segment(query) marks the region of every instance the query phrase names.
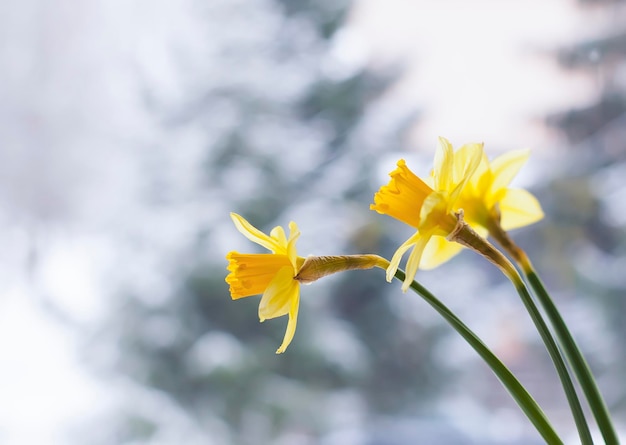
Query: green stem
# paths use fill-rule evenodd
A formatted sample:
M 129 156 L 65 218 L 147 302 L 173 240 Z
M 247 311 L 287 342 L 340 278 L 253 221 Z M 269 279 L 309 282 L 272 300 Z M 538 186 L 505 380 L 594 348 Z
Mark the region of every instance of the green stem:
M 520 277 L 520 281 L 514 281 L 514 284 L 542 339 L 551 357 L 563 386 L 567 398 L 572 411 L 582 444 L 593 444 L 593 440 L 590 433 L 581 405 L 572 381 L 561 354 L 554 339 L 526 287 Z
M 525 275 L 544 309 L 556 333 L 558 339 L 589 403 L 590 408 L 596 420 L 606 445 L 619 445 L 619 439 L 612 423 L 610 414 L 587 362 L 555 305 L 535 271 L 531 269 Z
M 431 306 L 459 333 L 487 364 L 532 423 L 546 442 L 551 445 L 564 444 L 556 433 L 543 411 L 524 387 L 511 372 L 485 344 L 450 310 L 425 288 L 414 280 L 409 287 L 419 295 Z M 394 277 L 403 282 L 406 276 L 403 271 L 397 270 Z
M 514 242 L 495 220 L 488 225 L 489 232 L 510 255 L 520 267 L 545 311 L 554 329 L 560 344 L 590 406 L 606 445 L 619 445 L 619 439 L 613 425 L 609 411 L 597 385 L 590 368 L 555 304 L 534 269 L 531 262 L 525 252 L 518 246 Z
M 593 442 L 585 416 L 568 370 L 552 334 L 549 329 L 517 270 L 513 265 L 500 251 L 479 235 L 467 224 L 462 224 L 454 234 L 454 240 L 481 254 L 498 267 L 514 285 L 541 337 L 554 365 L 562 385 L 575 421 L 582 445 L 592 445 Z

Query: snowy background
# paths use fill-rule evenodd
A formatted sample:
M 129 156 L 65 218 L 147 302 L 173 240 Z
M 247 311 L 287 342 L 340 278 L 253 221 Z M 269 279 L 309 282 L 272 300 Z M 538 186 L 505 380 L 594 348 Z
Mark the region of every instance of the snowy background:
M 588 357 L 619 427 L 626 429 L 625 265 L 626 259 L 626 12 L 623 2 L 558 0 L 548 5 L 542 2 L 361 0 L 356 2 L 294 0 L 122 1 L 0 1 L 0 300 L 0 444 L 409 444 L 539 444 L 536 433 L 487 368 L 421 300 L 385 283 L 377 271 L 342 274 L 305 288 L 298 332 L 286 355 L 274 356 L 284 328 L 284 319 L 258 324 L 255 298 L 232 302 L 224 282 L 227 250 L 251 251 L 254 247 L 234 230 L 227 213 L 236 210 L 262 229 L 297 221 L 303 233 L 298 249 L 302 255 L 368 252 L 389 256 L 410 230 L 368 210 L 373 195 L 399 157 L 405 157 L 419 174 L 427 174 L 438 135 L 447 136 L 454 145 L 483 140 L 491 157 L 508 149 L 531 148 L 533 157 L 516 182 L 540 196 L 547 219 L 513 234 L 527 248 Z M 523 380 L 561 432 L 575 444 L 576 436 L 567 406 L 541 344 L 509 283 L 468 252 L 436 271 L 420 273 L 419 279 L 464 318 Z

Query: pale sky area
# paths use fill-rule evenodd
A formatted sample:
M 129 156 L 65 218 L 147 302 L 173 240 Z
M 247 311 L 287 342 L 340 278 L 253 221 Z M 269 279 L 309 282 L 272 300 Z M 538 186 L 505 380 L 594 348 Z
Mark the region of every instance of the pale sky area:
M 472 141 L 484 141 L 489 149 L 542 148 L 555 143 L 554 135 L 546 131 L 539 121 L 546 110 L 558 110 L 587 103 L 597 91 L 589 75 L 561 72 L 548 51 L 593 35 L 604 24 L 602 16 L 595 18 L 588 10 L 583 14 L 574 1 L 562 0 L 547 2 L 536 0 L 520 2 L 491 0 L 465 1 L 395 0 L 362 0 L 355 3 L 345 46 L 377 67 L 400 63 L 406 67 L 406 74 L 392 94 L 391 100 L 415 104 L 428 109 L 428 114 L 415 131 L 415 146 L 430 151 L 438 135 L 446 136 L 454 145 Z

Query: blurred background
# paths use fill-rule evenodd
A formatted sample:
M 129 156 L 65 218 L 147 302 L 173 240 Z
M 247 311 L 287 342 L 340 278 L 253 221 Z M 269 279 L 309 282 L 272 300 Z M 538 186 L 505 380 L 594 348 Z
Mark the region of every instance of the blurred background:
M 92 0 L 0 1 L 0 432 L 0 444 L 278 444 L 283 445 L 540 444 L 539 436 L 482 361 L 420 298 L 385 282 L 382 270 L 343 273 L 303 288 L 297 335 L 285 355 L 274 355 L 284 333 L 286 318 L 257 322 L 258 296 L 232 302 L 225 282 L 227 250 L 258 251 L 233 228 L 228 213 L 235 210 L 263 230 L 295 220 L 302 230 L 300 254 L 378 253 L 388 258 L 412 230 L 367 209 L 374 193 L 401 156 L 420 175 L 430 171 L 437 135 L 447 136 L 455 146 L 482 141 L 491 157 L 510 149 L 531 148 L 532 158 L 515 182 L 539 196 L 547 218 L 512 235 L 529 253 L 586 355 L 622 434 L 626 431 L 626 123 L 626 6 L 624 2 L 592 0 L 519 1 L 293 0 Z M 543 346 L 510 283 L 482 259 L 466 251 L 442 268 L 418 273 L 418 279 L 463 318 L 506 362 L 542 405 L 560 433 L 573 444 L 578 439 L 562 392 Z

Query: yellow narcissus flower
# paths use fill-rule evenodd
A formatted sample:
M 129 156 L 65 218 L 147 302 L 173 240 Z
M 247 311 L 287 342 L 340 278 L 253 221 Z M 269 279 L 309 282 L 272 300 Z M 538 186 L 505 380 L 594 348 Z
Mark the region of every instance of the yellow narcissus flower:
M 527 160 L 529 155 L 529 150 L 517 150 L 499 156 L 490 163 L 484 152 L 480 164 L 466 185 L 455 204 L 455 210 L 463 212 L 463 218 L 480 236 L 485 237 L 490 234 L 497 238 L 499 242 L 503 244 L 504 231 L 529 225 L 542 219 L 543 215 L 540 204 L 533 195 L 523 189 L 514 189 L 507 187 Z M 424 251 L 422 267 L 426 269 L 435 267 L 449 259 L 461 249 L 460 245 L 441 237 L 437 237 L 430 240 Z
M 485 156 L 457 203 L 459 207 L 463 208 L 466 221 L 477 230 L 481 227 L 486 230 L 490 228 L 492 222 L 496 222 L 505 230 L 519 228 L 536 222 L 542 219 L 544 215 L 540 205 L 536 198 L 526 190 L 509 188 L 509 185 L 521 168 L 527 162 L 529 155 L 529 150 L 515 150 L 497 157 L 490 163 Z
M 385 269 L 389 262 L 376 255 L 314 256 L 305 258 L 298 256 L 295 245 L 300 233 L 294 221 L 289 223 L 290 234 L 288 239 L 283 228 L 278 226 L 271 231 L 269 236 L 258 230 L 238 214 L 231 213 L 231 217 L 237 229 L 250 240 L 273 252 L 264 254 L 244 254 L 232 251 L 225 256 L 229 262 L 227 269 L 229 273 L 225 280 L 229 285 L 232 299 L 237 299 L 262 294 L 258 312 L 261 321 L 285 315 L 289 316 L 286 332 L 282 343 L 276 352 L 283 353 L 291 342 L 295 334 L 300 298 L 300 284 L 306 284 L 328 275 L 346 270 L 367 269 L 378 267 Z
M 230 287 L 231 298 L 236 299 L 262 294 L 258 312 L 261 321 L 282 316 L 288 314 L 289 318 L 284 340 L 276 353 L 283 353 L 292 340 L 295 332 L 299 305 L 300 283 L 295 278 L 306 259 L 297 255 L 295 244 L 300 234 L 294 221 L 289 223 L 290 234 L 288 239 L 282 227 L 278 226 L 272 229 L 269 236 L 258 230 L 238 214 L 231 213 L 231 217 L 238 230 L 250 240 L 273 252 L 269 254 L 243 254 L 232 251 L 227 254 L 229 276 L 225 278 Z
M 422 261 L 422 257 L 429 241 L 437 243 L 440 237 L 443 241 L 458 229 L 459 217 L 454 211 L 456 203 L 469 180 L 476 170 L 483 156 L 482 144 L 466 144 L 455 153 L 449 141 L 444 138 L 439 138 L 432 174 L 427 183 L 410 171 L 402 159 L 397 164 L 397 169 L 390 173 L 391 179 L 388 185 L 381 187 L 374 197 L 374 203 L 369 208 L 379 213 L 388 215 L 417 229 L 416 233 L 400 246 L 393 256 L 387 271 L 387 280 L 391 281 L 404 254 L 412 249 L 406 264 L 406 278 L 402 287 L 404 291 L 408 289 Z M 433 249 L 433 253 L 438 253 L 449 258 L 461 249 L 461 245 L 454 245 L 454 249 L 446 246 L 451 243 L 446 243 L 443 254 L 437 249 Z

